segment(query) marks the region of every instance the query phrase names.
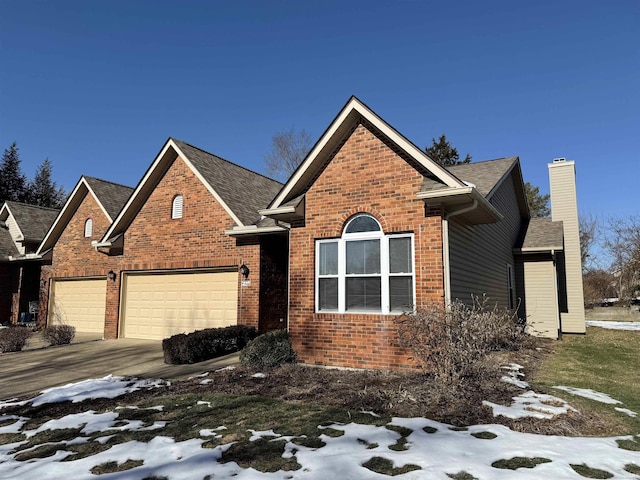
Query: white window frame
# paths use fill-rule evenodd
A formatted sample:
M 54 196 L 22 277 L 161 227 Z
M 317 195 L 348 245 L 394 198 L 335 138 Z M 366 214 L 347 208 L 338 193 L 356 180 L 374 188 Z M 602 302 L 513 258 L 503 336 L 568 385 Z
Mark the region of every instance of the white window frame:
M 173 197 L 172 203 L 171 218 L 174 219 L 179 219 L 183 217 L 183 212 L 184 198 L 182 194 L 178 194 Z
M 92 238 L 93 226 L 92 218 L 88 218 L 85 222 L 84 227 L 84 237 L 87 238 Z
M 385 234 L 376 219 L 380 230 L 371 232 L 343 233 L 342 237 L 338 238 L 316 240 L 315 263 L 315 313 L 363 314 L 402 314 L 403 310 L 390 310 L 389 279 L 393 277 L 411 277 L 412 296 L 415 304 L 416 297 L 414 233 L 390 234 Z M 363 310 L 346 310 L 346 280 L 350 277 L 381 277 L 381 311 Z M 358 241 L 361 240 L 379 240 L 380 248 L 381 270 L 379 274 L 346 274 L 346 244 L 350 241 Z M 389 239 L 410 238 L 411 258 L 411 272 L 399 273 L 390 273 L 389 250 Z M 338 309 L 320 309 L 319 286 L 319 278 L 335 278 L 338 277 Z M 320 245 L 326 243 L 338 243 L 338 275 L 320 275 Z M 346 232 L 349 223 L 358 216 L 351 218 L 344 227 Z M 357 216 L 366 215 L 375 218 L 366 214 L 361 214 Z

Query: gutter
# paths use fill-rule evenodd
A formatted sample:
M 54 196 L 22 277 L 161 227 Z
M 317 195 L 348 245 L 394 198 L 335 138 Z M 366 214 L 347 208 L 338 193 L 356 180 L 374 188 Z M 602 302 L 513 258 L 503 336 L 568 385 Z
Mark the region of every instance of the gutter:
M 286 232 L 287 230 L 286 228 L 279 226 L 262 227 L 258 227 L 254 225 L 247 226 L 235 227 L 224 232 L 226 235 L 231 236 L 256 235 L 273 233 Z

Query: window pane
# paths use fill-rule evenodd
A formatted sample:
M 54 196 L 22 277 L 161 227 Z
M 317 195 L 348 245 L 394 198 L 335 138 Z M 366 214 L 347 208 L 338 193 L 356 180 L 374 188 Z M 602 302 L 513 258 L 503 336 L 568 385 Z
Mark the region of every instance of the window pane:
M 338 275 L 338 242 L 321 242 L 319 246 L 320 257 L 319 262 L 319 275 Z
M 359 241 L 350 241 L 346 243 L 346 274 L 378 274 L 381 272 L 380 267 L 380 244 L 379 240 L 363 240 Z
M 353 278 L 346 278 L 346 311 L 352 310 L 381 311 L 381 281 L 380 277 Z
M 411 273 L 412 271 L 411 239 L 408 237 L 402 237 L 398 238 L 389 238 L 389 251 L 390 273 Z
M 321 278 L 318 282 L 319 287 L 318 298 L 319 298 L 318 305 L 319 310 L 338 310 L 338 278 Z
M 380 227 L 377 221 L 373 218 L 367 215 L 360 215 L 351 220 L 346 229 L 345 233 L 356 233 L 365 232 L 380 231 Z
M 413 298 L 412 281 L 412 277 L 389 277 L 390 311 L 408 311 L 412 309 L 414 304 Z

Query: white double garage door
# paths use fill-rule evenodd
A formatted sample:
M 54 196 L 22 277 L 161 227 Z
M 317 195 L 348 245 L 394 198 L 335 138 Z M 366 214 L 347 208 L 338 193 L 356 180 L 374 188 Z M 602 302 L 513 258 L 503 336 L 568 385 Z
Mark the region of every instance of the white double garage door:
M 224 272 L 192 272 L 124 273 L 122 281 L 119 336 L 127 338 L 152 339 L 162 339 L 178 333 L 185 333 L 205 328 L 223 327 L 237 323 L 237 271 Z M 95 279 L 55 279 L 52 283 L 52 294 L 49 323 L 65 323 L 76 327 L 77 332 L 101 334 L 104 330 L 107 278 Z

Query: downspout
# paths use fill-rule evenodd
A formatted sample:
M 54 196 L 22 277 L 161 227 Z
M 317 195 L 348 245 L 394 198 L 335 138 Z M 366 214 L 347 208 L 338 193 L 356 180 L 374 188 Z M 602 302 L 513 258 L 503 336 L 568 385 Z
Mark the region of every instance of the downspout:
M 442 222 L 442 232 L 443 254 L 444 286 L 445 300 L 445 304 L 448 308 L 451 303 L 451 289 L 450 266 L 449 234 L 449 218 L 466 213 L 475 209 L 478 205 L 477 199 L 473 199 L 472 205 L 450 212 L 443 217 Z

